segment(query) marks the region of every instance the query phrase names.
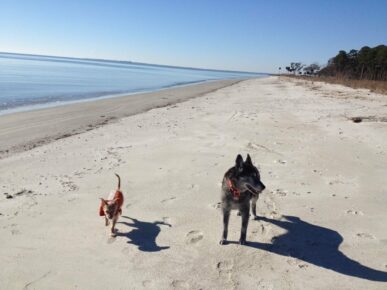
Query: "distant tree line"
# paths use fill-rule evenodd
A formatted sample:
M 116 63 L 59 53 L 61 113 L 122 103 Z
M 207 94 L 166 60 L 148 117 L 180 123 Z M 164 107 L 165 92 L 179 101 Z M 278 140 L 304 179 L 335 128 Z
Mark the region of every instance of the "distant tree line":
M 292 62 L 290 65 L 290 66 L 285 67 L 288 72 L 290 73 L 297 74 L 312 75 L 316 75 L 320 69 L 320 67 L 318 64 L 314 63 L 311 64 L 307 66 L 299 62 Z M 303 74 L 302 72 L 303 69 Z
M 353 79 L 379 80 L 386 81 L 387 79 L 387 46 L 383 45 L 380 45 L 372 48 L 365 46 L 358 50 L 353 49 L 348 52 L 342 50 L 334 57 L 329 60 L 328 65 L 319 72 L 319 75 L 324 76 L 331 76 L 348 78 Z

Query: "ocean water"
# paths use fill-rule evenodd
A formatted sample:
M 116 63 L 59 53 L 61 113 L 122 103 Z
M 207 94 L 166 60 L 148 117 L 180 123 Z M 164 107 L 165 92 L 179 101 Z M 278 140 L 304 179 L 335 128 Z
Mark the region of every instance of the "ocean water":
M 21 111 L 73 102 L 105 97 L 112 97 L 123 94 L 151 91 L 181 85 L 212 80 L 255 77 L 263 76 L 263 74 L 182 68 L 126 62 L 88 59 L 83 59 L 0 53 L 0 114 L 17 111 Z

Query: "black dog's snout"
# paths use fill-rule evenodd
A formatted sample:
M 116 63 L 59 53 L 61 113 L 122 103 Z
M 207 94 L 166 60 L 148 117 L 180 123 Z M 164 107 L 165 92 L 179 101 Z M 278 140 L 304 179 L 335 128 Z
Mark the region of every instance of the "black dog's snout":
M 262 191 L 265 190 L 266 186 L 261 182 L 260 182 L 262 189 Z

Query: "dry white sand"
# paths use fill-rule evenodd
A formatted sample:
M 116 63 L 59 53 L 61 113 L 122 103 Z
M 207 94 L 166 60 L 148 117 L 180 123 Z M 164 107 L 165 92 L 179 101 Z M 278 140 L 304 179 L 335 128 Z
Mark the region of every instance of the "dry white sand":
M 387 289 L 387 185 L 387 122 L 382 122 L 387 113 L 386 97 L 361 90 L 355 90 L 339 86 L 291 81 L 272 77 L 244 81 L 194 99 L 125 118 L 84 133 L 61 139 L 25 152 L 15 153 L 0 160 L 0 192 L 14 196 L 0 195 L 0 289 L 356 289 Z M 267 188 L 258 201 L 259 221 L 250 221 L 247 238 L 250 243 L 245 247 L 234 243 L 224 246 L 218 244 L 221 233 L 221 213 L 219 209 L 220 183 L 225 171 L 232 166 L 238 153 L 249 153 L 260 168 L 262 179 Z M 125 202 L 116 237 L 111 239 L 102 219 L 98 215 L 99 197 L 105 197 L 116 185 L 115 171 L 121 175 Z M 229 240 L 238 241 L 241 219 L 233 212 L 230 223 Z M 375 116 L 360 123 L 354 123 L 347 118 L 356 116 Z

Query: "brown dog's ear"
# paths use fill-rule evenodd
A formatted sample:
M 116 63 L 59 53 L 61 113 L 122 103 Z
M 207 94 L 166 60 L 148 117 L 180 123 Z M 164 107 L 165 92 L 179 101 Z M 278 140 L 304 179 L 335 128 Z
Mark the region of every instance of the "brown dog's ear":
M 239 154 L 238 153 L 235 163 L 236 161 L 236 163 L 235 167 L 239 170 L 237 171 L 242 171 L 243 169 L 243 159 L 241 155 Z
M 253 165 L 252 162 L 251 158 L 249 154 L 247 154 L 247 158 L 246 159 L 245 164 L 252 165 Z

